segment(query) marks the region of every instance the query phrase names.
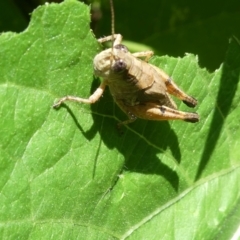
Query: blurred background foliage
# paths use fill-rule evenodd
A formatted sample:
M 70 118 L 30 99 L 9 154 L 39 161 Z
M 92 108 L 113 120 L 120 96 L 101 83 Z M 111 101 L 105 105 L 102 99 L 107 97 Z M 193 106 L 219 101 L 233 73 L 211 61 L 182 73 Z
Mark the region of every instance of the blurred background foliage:
M 154 50 L 156 55 L 168 55 L 176 57 L 182 57 L 186 53 L 193 53 L 199 56 L 200 67 L 204 67 L 213 72 L 224 61 L 224 57 L 227 49 L 229 39 L 233 36 L 240 38 L 240 0 L 203 0 L 199 1 L 185 0 L 150 0 L 146 1 L 132 0 L 114 0 L 115 20 L 115 25 L 116 33 L 121 33 L 129 44 L 130 48 L 135 51 L 150 49 Z M 21 32 L 26 28 L 30 20 L 30 14 L 36 7 L 47 2 L 43 0 L 5 0 L 0 2 L 0 32 L 8 31 Z M 85 3 L 92 5 L 92 21 L 91 26 L 97 38 L 111 34 L 111 18 L 110 5 L 108 0 L 85 0 Z M 61 2 L 61 0 L 55 1 L 49 1 L 50 2 Z

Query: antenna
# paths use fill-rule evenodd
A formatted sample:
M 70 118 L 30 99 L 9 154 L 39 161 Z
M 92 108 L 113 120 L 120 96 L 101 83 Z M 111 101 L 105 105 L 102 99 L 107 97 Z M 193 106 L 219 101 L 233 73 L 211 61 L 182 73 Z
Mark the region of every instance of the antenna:
M 110 1 L 111 13 L 111 18 L 112 16 L 111 23 L 111 27 L 112 39 L 112 43 L 114 39 L 114 37 L 115 31 L 114 33 L 115 29 L 115 24 L 114 26 L 115 22 L 115 16 L 114 11 L 113 0 L 108 0 Z
M 109 0 L 110 4 L 111 14 L 111 26 L 112 42 L 112 54 L 110 59 L 111 65 L 112 65 L 114 58 L 114 47 L 113 49 L 114 45 L 114 37 L 115 25 L 114 27 L 115 19 L 114 8 L 113 4 L 113 0 Z

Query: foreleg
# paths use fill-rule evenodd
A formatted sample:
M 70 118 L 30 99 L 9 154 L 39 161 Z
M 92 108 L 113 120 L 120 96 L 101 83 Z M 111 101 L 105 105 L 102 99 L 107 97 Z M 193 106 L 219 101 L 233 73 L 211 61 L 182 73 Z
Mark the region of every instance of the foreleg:
M 74 96 L 66 96 L 57 101 L 53 106 L 54 108 L 58 108 L 63 102 L 68 101 L 75 101 L 75 102 L 91 104 L 95 103 L 102 95 L 104 91 L 106 86 L 105 82 L 102 82 L 100 85 L 91 96 L 87 99 Z

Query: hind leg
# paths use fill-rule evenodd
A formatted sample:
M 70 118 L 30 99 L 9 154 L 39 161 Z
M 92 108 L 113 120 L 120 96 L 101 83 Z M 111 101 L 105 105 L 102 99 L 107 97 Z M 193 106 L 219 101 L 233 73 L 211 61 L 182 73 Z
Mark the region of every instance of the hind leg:
M 117 101 L 118 104 L 123 111 L 129 116 L 129 120 L 124 121 L 118 124 L 122 125 L 130 123 L 136 120 L 136 118 L 142 118 L 142 119 L 159 121 L 166 120 L 182 120 L 188 122 L 194 123 L 199 121 L 199 117 L 197 113 L 192 113 L 180 111 L 167 107 L 163 105 L 159 105 L 154 103 L 148 103 L 140 105 L 141 104 L 134 106 L 128 106 L 123 103 L 124 102 Z
M 159 74 L 160 75 L 162 80 L 164 81 L 167 88 L 167 92 L 172 95 L 178 98 L 184 102 L 188 107 L 195 107 L 197 104 L 197 100 L 194 98 L 188 95 L 178 87 L 176 83 L 163 71 L 155 66 L 152 65 Z
M 199 121 L 199 117 L 197 113 L 193 113 L 185 112 L 170 108 L 163 105 L 158 105 L 154 103 L 147 103 L 144 105 L 139 105 L 132 107 L 131 111 L 133 115 L 134 115 L 140 118 L 151 120 L 181 120 L 194 123 Z

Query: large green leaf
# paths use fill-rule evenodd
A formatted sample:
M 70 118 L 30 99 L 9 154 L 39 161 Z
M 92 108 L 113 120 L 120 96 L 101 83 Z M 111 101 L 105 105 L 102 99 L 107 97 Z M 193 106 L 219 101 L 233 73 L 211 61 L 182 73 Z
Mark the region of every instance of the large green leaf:
M 226 239 L 233 235 L 239 223 L 239 199 L 240 155 L 239 144 L 240 136 L 238 108 L 240 95 L 238 84 L 239 74 L 240 47 L 238 41 L 234 39 L 230 42 L 225 62 L 220 68 L 211 74 L 198 66 L 196 57 L 190 54 L 182 58 L 156 57 L 151 61 L 168 73 L 182 89 L 199 100 L 199 104 L 196 110 L 202 119 L 198 124 L 192 124 L 179 121 L 171 122 L 157 122 L 138 120 L 123 129 L 124 133 L 120 135 L 116 128 L 117 122 L 127 118 L 113 102 L 107 89 L 99 102 L 91 106 L 67 102 L 61 109 L 55 110 L 51 107 L 57 99 L 66 95 L 89 96 L 99 84 L 99 80 L 93 78 L 92 58 L 101 49 L 89 29 L 89 7 L 73 0 L 69 0 L 59 5 L 53 4 L 40 7 L 33 13 L 30 25 L 22 34 L 6 33 L 0 36 L 1 73 L 0 82 L 1 113 L 0 124 L 1 151 L 0 158 L 0 201 L 1 239 L 123 239 L 127 237 L 131 239 L 206 239 L 220 238 Z M 179 110 L 191 111 L 178 101 Z

